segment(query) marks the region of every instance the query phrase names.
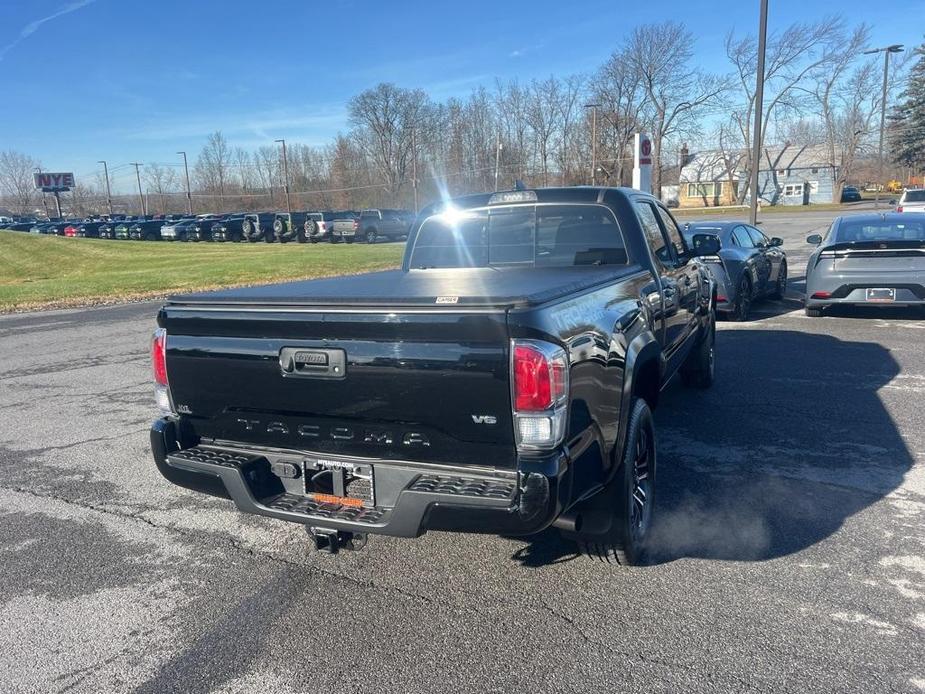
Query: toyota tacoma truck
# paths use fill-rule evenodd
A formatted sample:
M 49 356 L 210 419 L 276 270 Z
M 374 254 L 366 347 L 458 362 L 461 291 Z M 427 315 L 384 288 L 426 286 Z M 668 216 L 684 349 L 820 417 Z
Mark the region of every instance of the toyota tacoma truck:
M 423 210 L 412 226 L 400 270 L 171 297 L 159 311 L 152 346 L 156 401 L 162 414 L 150 430 L 154 461 L 163 476 L 180 486 L 232 500 L 241 511 L 303 524 L 319 549 L 361 548 L 371 533 L 413 538 L 431 530 L 530 535 L 553 526 L 591 555 L 628 565 L 643 561 L 652 520 L 657 466 L 653 412 L 665 384 L 678 372 L 686 385 L 708 387 L 714 375 L 715 286 L 696 256 L 717 253 L 717 240 L 707 235 L 688 246 L 668 210 L 654 197 L 630 189 L 579 187 L 485 193 L 438 203 Z

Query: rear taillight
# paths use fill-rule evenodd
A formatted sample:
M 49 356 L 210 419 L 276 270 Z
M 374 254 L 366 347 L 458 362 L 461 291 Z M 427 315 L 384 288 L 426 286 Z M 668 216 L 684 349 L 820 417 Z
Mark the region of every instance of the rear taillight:
M 719 295 L 719 293 L 716 297 L 716 302 L 719 303 L 724 303 L 728 302 L 728 298 L 724 295 Z
M 550 449 L 561 443 L 565 433 L 568 387 L 568 360 L 565 352 L 561 347 L 548 343 L 529 340 L 515 340 L 512 344 L 512 397 L 516 443 L 519 449 Z
M 321 220 L 318 224 L 320 231 L 322 232 L 326 231 L 326 222 Z
M 828 299 L 832 297 L 831 292 L 825 291 L 817 291 L 812 294 L 811 298 L 816 299 Z
M 359 228 L 359 221 L 355 219 L 353 221 L 353 228 L 354 230 L 358 230 Z
M 896 211 L 898 213 L 902 213 L 903 211 L 903 207 L 904 206 L 901 205 L 897 206 Z
M 169 388 L 166 365 L 166 345 L 167 333 L 165 329 L 159 328 L 154 331 L 151 347 L 151 353 L 154 379 L 155 383 L 155 396 L 158 409 L 165 415 L 173 413 Z

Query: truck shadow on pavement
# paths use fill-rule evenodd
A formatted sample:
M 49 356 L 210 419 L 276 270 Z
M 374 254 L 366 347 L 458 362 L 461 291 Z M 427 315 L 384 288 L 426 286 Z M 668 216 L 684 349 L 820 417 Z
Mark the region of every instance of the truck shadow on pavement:
M 671 386 L 664 394 L 656 416 L 659 440 L 658 514 L 651 536 L 650 555 L 655 563 L 687 557 L 733 560 L 766 560 L 798 552 L 824 540 L 841 528 L 846 521 L 897 488 L 914 461 L 878 392 L 897 378 L 901 369 L 885 347 L 871 342 L 846 342 L 831 336 L 789 331 L 728 330 L 718 335 L 718 372 L 716 386 L 702 395 Z
M 690 391 L 673 382 L 663 393 L 655 414 L 658 445 L 657 511 L 649 542 L 649 563 L 659 564 L 685 558 L 743 561 L 761 561 L 791 555 L 821 542 L 840 529 L 847 520 L 898 488 L 914 461 L 877 392 L 897 378 L 901 369 L 886 348 L 870 342 L 846 342 L 831 336 L 779 330 L 721 330 L 717 337 L 717 383 L 708 391 Z M 556 563 L 575 557 L 575 546 L 560 539 L 555 531 L 546 531 L 516 552 L 512 558 L 530 567 Z

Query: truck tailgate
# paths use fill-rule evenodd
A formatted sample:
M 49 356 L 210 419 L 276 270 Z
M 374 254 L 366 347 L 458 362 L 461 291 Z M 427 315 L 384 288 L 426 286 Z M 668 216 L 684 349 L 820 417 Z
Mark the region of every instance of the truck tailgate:
M 280 448 L 356 456 L 502 468 L 515 466 L 510 388 L 509 343 L 504 311 L 449 312 L 369 309 L 342 311 L 283 308 L 167 306 L 159 313 L 158 324 L 167 330 L 167 369 L 174 405 L 194 434 L 202 438 Z

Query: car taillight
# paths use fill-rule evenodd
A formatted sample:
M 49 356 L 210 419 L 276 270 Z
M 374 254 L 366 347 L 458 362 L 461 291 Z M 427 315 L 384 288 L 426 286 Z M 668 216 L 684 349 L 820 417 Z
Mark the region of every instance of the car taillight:
M 359 221 L 355 219 L 353 221 L 353 228 L 354 230 L 358 230 L 359 228 Z
M 831 292 L 825 291 L 817 291 L 812 294 L 811 298 L 816 299 L 828 299 L 832 297 Z
M 898 205 L 896 211 L 898 213 L 902 213 L 903 211 L 903 207 L 902 205 Z
M 322 232 L 326 231 L 326 223 L 325 221 L 321 221 L 318 223 L 320 231 Z
M 166 366 L 166 345 L 167 333 L 165 329 L 159 328 L 154 331 L 152 339 L 151 352 L 154 379 L 155 383 L 155 398 L 159 411 L 165 415 L 173 413 Z
M 560 347 L 549 343 L 529 340 L 515 340 L 512 344 L 512 396 L 516 443 L 519 449 L 550 449 L 561 443 L 565 433 L 568 387 L 568 361 L 565 351 Z
M 724 295 L 719 295 L 719 293 L 716 297 L 716 302 L 719 303 L 723 303 L 728 302 L 728 298 Z

